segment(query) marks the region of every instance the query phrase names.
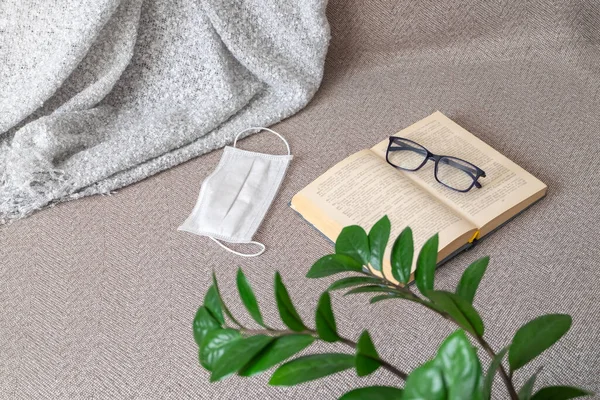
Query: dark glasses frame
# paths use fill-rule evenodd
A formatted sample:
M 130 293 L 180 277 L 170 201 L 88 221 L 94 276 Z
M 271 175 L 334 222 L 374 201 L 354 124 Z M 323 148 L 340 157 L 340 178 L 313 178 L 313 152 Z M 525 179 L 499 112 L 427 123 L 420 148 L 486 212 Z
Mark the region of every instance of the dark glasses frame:
M 457 157 L 442 155 L 438 155 L 431 152 L 423 146 L 418 143 L 406 138 L 394 136 L 390 136 L 388 147 L 386 153 L 386 161 L 395 168 L 408 171 L 416 171 L 423 167 L 429 160 L 435 161 L 434 176 L 437 182 L 450 189 L 460 192 L 467 192 L 473 188 L 474 186 L 480 189 L 483 186 L 477 181 L 481 177 L 486 177 L 485 173 L 482 169 L 467 161 Z M 457 189 L 441 181 L 438 177 L 438 166 L 441 159 L 448 159 L 447 164 L 458 169 L 463 171 L 473 179 L 469 187 L 465 189 Z M 413 169 L 404 168 L 397 165 L 390 161 L 389 156 L 389 152 L 405 150 L 407 148 L 393 148 L 392 145 L 395 144 L 401 146 L 407 144 L 404 142 L 410 142 L 418 147 L 410 148 L 410 150 L 416 151 L 425 155 L 423 162 L 420 165 Z M 475 171 L 475 173 L 461 164 L 460 162 L 465 163 L 472 167 Z M 459 162 L 453 162 L 453 160 L 458 160 Z

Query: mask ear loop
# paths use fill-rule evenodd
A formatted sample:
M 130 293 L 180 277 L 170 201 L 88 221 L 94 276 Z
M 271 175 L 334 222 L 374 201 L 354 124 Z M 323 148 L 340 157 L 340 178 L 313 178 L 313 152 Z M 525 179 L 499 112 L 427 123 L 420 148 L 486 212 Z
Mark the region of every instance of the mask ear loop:
M 241 253 L 234 250 L 226 246 L 218 240 L 212 237 L 208 237 L 211 239 L 220 246 L 224 249 L 230 252 L 239 256 L 246 257 L 255 257 L 260 255 L 264 252 L 266 248 L 265 245 L 259 242 L 251 241 L 247 243 L 249 244 L 253 244 L 257 245 L 262 248 L 256 253 L 246 254 L 248 253 Z
M 286 139 L 280 134 L 268 128 L 262 127 L 251 127 L 241 131 L 236 135 L 234 139 L 233 146 L 235 149 L 237 142 L 237 141 L 241 134 L 251 130 L 256 130 L 260 131 L 264 130 L 274 134 L 280 138 L 284 143 L 287 149 L 288 154 L 286 155 L 291 155 L 291 152 L 290 147 Z

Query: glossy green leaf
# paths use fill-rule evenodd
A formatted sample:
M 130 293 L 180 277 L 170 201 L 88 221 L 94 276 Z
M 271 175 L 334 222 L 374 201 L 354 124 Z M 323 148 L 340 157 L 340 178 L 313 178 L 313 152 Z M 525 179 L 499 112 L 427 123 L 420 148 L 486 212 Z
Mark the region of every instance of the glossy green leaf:
M 307 329 L 303 323 L 290 298 L 288 291 L 284 285 L 279 272 L 277 272 L 275 276 L 275 293 L 276 301 L 280 316 L 283 322 L 292 330 L 299 332 Z
M 224 320 L 222 308 L 221 301 L 216 288 L 214 285 L 211 285 L 206 294 L 204 300 L 204 306 L 209 310 L 211 314 L 221 325 L 224 324 Z
M 344 227 L 336 240 L 335 249 L 336 254 L 342 254 L 351 257 L 358 263 L 362 265 L 367 265 L 370 260 L 369 239 L 364 229 L 357 225 Z
M 394 293 L 390 294 L 386 294 L 372 297 L 369 302 L 372 304 L 385 300 L 396 299 L 405 299 L 411 301 L 415 301 L 413 298 L 408 295 L 399 293 Z
M 341 254 L 330 254 L 319 259 L 310 269 L 306 276 L 309 278 L 320 278 L 343 272 L 363 272 L 363 268 L 361 264 L 356 261 L 351 257 Z
M 220 292 L 217 280 L 216 275 L 213 270 L 212 277 L 213 285 L 215 290 L 216 296 L 217 299 L 224 313 L 229 317 L 231 321 L 235 323 L 239 326 L 240 325 L 227 307 L 223 301 Z
M 508 357 L 510 367 L 512 371 L 519 369 L 551 346 L 563 336 L 570 328 L 572 321 L 571 316 L 564 314 L 547 314 L 539 317 L 527 323 L 518 330 L 513 338 Z
M 508 347 L 505 347 L 497 353 L 491 362 L 486 374 L 483 386 L 483 398 L 487 400 L 491 398 L 492 388 L 493 383 L 495 375 L 497 371 L 502 363 L 502 361 L 508 350 Z
M 530 400 L 533 392 L 534 385 L 541 368 L 535 373 L 525 382 L 521 388 L 518 393 L 519 400 Z
M 482 336 L 484 332 L 484 326 L 481 318 L 472 305 L 465 300 L 454 293 L 443 291 L 431 291 L 427 293 L 430 299 L 438 309 L 447 313 L 465 330 L 475 335 Z
M 384 254 L 389 239 L 391 228 L 389 217 L 385 216 L 374 224 L 368 235 L 368 239 L 370 254 L 370 264 L 372 268 L 378 271 L 382 270 Z
M 220 358 L 215 362 L 210 381 L 215 382 L 223 379 L 233 374 L 242 368 L 256 355 L 274 340 L 273 337 L 262 335 L 252 336 L 236 341 L 229 346 L 225 347 L 224 352 Z
M 386 286 L 376 285 L 369 285 L 367 286 L 363 286 L 352 289 L 345 293 L 344 296 L 352 294 L 361 293 L 384 293 L 388 294 L 395 293 L 393 289 Z
M 193 329 L 194 339 L 196 343 L 200 346 L 204 338 L 208 332 L 221 328 L 221 326 L 216 320 L 210 313 L 206 307 L 201 306 L 198 310 L 195 316 L 193 324 Z
M 567 386 L 549 386 L 541 389 L 532 396 L 531 400 L 566 400 L 579 397 L 591 396 L 594 393 L 583 390 L 579 388 Z
M 350 277 L 343 278 L 334 282 L 329 286 L 328 290 L 333 291 L 331 290 L 336 290 L 343 289 L 364 284 L 382 284 L 382 279 L 375 277 L 352 276 Z
M 473 399 L 475 394 L 479 389 L 478 385 L 482 376 L 482 372 L 479 360 L 476 351 L 462 330 L 458 330 L 446 338 L 439 348 L 434 363 L 442 372 L 444 382 L 447 392 L 447 399 L 452 400 Z
M 473 392 L 472 400 L 490 400 L 488 399 L 483 397 L 483 388 L 484 378 L 485 380 L 483 373 L 481 372 L 478 376 L 476 383 L 476 388 L 474 394 Z M 480 369 L 481 371 L 481 366 Z
M 464 272 L 458 285 L 455 293 L 470 303 L 472 303 L 476 293 L 479 284 L 485 272 L 489 262 L 489 255 L 473 262 Z
M 354 356 L 346 354 L 334 353 L 327 353 L 323 354 L 317 354 L 300 357 L 284 364 L 275 371 L 269 382 L 270 385 L 277 386 L 291 386 L 321 378 L 354 367 Z
M 435 271 L 437 263 L 438 249 L 438 243 L 439 241 L 438 234 L 436 234 L 426 241 L 421 250 L 418 257 L 416 266 L 415 277 L 416 284 L 420 292 L 425 295 L 434 288 L 434 283 Z
M 322 340 L 329 342 L 334 342 L 340 339 L 337 333 L 336 324 L 331 304 L 330 296 L 328 292 L 324 292 L 320 297 L 316 311 L 315 320 L 317 333 Z
M 259 306 L 253 291 L 248 281 L 241 268 L 239 267 L 236 280 L 239 294 L 242 301 L 249 313 L 256 322 L 261 326 L 265 327 L 261 312 L 260 311 Z
M 446 400 L 447 394 L 443 378 L 442 371 L 435 365 L 433 360 L 426 363 L 412 371 L 407 380 L 404 389 L 402 400 Z
M 379 359 L 379 356 L 368 332 L 365 330 L 361 335 L 357 343 L 356 352 L 356 356 L 355 358 L 357 375 L 361 377 L 368 375 L 377 370 L 381 363 Z
M 313 343 L 314 337 L 308 335 L 296 334 L 278 337 L 252 359 L 239 373 L 242 376 L 254 376 L 284 361 Z
M 406 227 L 397 238 L 393 245 L 391 255 L 391 259 L 392 273 L 395 279 L 399 282 L 405 284 L 409 282 L 411 277 L 411 272 L 414 254 L 414 247 L 412 231 L 410 227 Z
M 242 338 L 241 334 L 237 330 L 231 329 L 219 329 L 207 333 L 200 347 L 200 361 L 203 367 L 210 371 L 212 371 L 216 363 L 223 355 L 226 349 L 234 343 Z
M 398 388 L 386 386 L 369 386 L 371 387 L 366 387 L 355 389 L 343 395 L 339 400 L 402 400 L 403 390 Z

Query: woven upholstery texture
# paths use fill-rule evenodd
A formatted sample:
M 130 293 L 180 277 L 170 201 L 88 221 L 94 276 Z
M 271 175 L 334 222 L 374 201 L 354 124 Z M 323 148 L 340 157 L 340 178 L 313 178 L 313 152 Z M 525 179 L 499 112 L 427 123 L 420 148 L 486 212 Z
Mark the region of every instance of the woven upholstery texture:
M 287 206 L 293 195 L 340 159 L 372 145 L 438 109 L 546 183 L 549 188 L 547 197 L 472 249 L 455 258 L 436 273 L 437 288 L 453 289 L 467 264 L 486 254 L 492 259 L 474 302 L 485 320 L 487 341 L 497 350 L 508 344 L 518 326 L 543 313 L 558 312 L 573 314 L 574 324 L 564 339 L 514 376 L 518 387 L 542 364 L 537 387 L 559 383 L 577 385 L 600 392 L 600 271 L 600 187 L 600 96 L 600 5 L 592 1 L 390 1 L 331 0 L 327 11 L 332 33 L 324 80 L 317 95 L 301 113 L 273 127 L 289 140 L 294 158 L 282 187 L 255 239 L 267 245 L 267 252 L 255 259 L 243 259 L 227 253 L 207 239 L 175 231 L 194 206 L 201 181 L 214 169 L 223 151 L 215 151 L 107 196 L 96 196 L 59 205 L 0 229 L 0 399 L 334 399 L 349 389 L 370 384 L 400 384 L 384 370 L 362 379 L 350 371 L 292 388 L 267 387 L 269 373 L 250 379 L 235 377 L 210 385 L 208 373 L 199 366 L 190 323 L 215 271 L 226 301 L 241 320 L 251 324 L 235 292 L 235 272 L 241 265 L 255 290 L 268 323 L 281 327 L 273 296 L 273 275 L 280 271 L 298 310 L 310 326 L 314 324 L 313 310 L 319 295 L 332 279 L 308 280 L 304 276 L 314 260 L 332 251 L 332 245 Z M 454 328 L 425 309 L 403 302 L 384 302 L 370 306 L 365 295 L 343 297 L 337 292 L 332 297 L 340 333 L 354 340 L 367 327 L 382 357 L 403 370 L 410 370 L 434 355 L 438 345 Z M 241 140 L 241 148 L 282 154 L 283 145 L 266 133 Z M 347 351 L 343 346 L 317 344 L 310 351 Z M 493 398 L 507 398 L 501 383 L 497 379 Z

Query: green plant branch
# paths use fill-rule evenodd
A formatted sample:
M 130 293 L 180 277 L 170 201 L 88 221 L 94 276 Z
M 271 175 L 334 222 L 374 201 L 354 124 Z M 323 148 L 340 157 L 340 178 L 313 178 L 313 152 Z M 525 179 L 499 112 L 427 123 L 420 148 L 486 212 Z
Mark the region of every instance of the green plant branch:
M 316 340 L 327 342 L 340 342 L 352 349 L 352 354 L 342 352 L 315 354 L 297 358 L 283 364 L 271 375 L 270 385 L 290 386 L 326 376 L 355 366 L 358 377 L 368 375 L 380 367 L 404 381 L 404 392 L 409 398 L 417 393 L 423 398 L 445 398 L 449 396 L 459 398 L 489 398 L 496 372 L 501 376 L 510 399 L 518 400 L 520 395 L 530 396 L 537 373 L 532 376 L 517 394 L 513 381 L 513 371 L 525 365 L 563 336 L 571 326 L 572 318 L 565 314 L 546 314 L 526 323 L 515 333 L 510 346 L 496 353 L 485 339 L 483 321 L 472 303 L 489 262 L 489 256 L 478 259 L 465 270 L 454 292 L 434 290 L 435 270 L 438 256 L 439 238 L 437 233 L 424 243 L 416 261 L 416 290 L 405 283 L 410 279 L 415 254 L 411 228 L 406 227 L 394 242 L 390 260 L 392 271 L 383 269 L 383 259 L 391 230 L 389 218 L 385 215 L 367 232 L 356 224 L 343 228 L 335 243 L 335 254 L 324 255 L 309 270 L 307 278 L 320 278 L 343 272 L 354 272 L 363 275 L 347 277 L 336 281 L 320 296 L 315 315 L 316 328 L 307 327 L 296 310 L 279 273 L 275 273 L 275 300 L 285 329 L 277 330 L 265 324 L 256 298 L 242 270 L 238 269 L 237 284 L 241 300 L 251 316 L 260 327 L 250 329 L 240 323 L 222 301 L 214 272 L 212 285 L 205 296 L 205 304 L 199 308 L 194 319 L 194 339 L 200 348 L 200 363 L 212 372 L 211 381 L 217 381 L 237 371 L 250 361 L 255 360 L 246 370 L 255 374 L 300 352 Z M 420 304 L 460 328 L 446 338 L 440 346 L 435 357 L 408 374 L 381 359 L 367 330 L 356 342 L 338 335 L 329 290 L 351 288 L 346 294 L 375 293 L 371 303 L 398 298 Z M 348 393 L 350 398 L 397 397 L 401 389 L 391 387 L 369 386 Z M 582 389 L 566 386 L 545 387 L 538 392 L 540 398 L 559 391 L 561 398 L 591 395 Z M 483 349 L 492 359 L 487 375 L 483 374 L 477 348 Z M 463 366 L 468 375 L 460 375 L 478 385 L 465 385 L 456 378 L 455 364 Z M 505 369 L 502 362 L 508 351 L 510 369 Z M 239 341 L 223 352 L 220 344 Z M 433 384 L 442 378 L 444 385 Z
M 265 324 L 263 329 L 257 330 L 253 330 L 248 328 L 235 319 L 230 312 L 226 312 L 227 316 L 229 317 L 230 321 L 236 325 L 238 325 L 234 327 L 225 325 L 224 327 L 226 328 L 238 330 L 242 334 L 246 332 L 249 334 L 263 334 L 271 336 L 279 336 L 274 333 L 280 333 L 285 332 L 285 334 L 298 333 L 307 333 L 305 332 L 296 332 L 289 330 L 277 330 Z M 224 310 L 226 306 L 222 302 Z M 255 333 L 259 331 L 261 333 Z
M 311 330 L 298 331 L 288 330 L 290 329 L 285 330 L 267 329 L 252 329 L 244 328 L 240 329 L 236 328 L 232 328 L 238 330 L 242 335 L 246 335 L 250 336 L 255 335 L 264 335 L 277 337 L 282 336 L 296 334 L 303 334 L 308 335 L 315 336 L 316 332 Z
M 398 291 L 409 296 L 411 300 L 422 305 L 462 328 L 458 322 L 451 317 L 448 313 L 438 310 L 430 305 L 427 301 L 411 291 L 408 285 L 403 286 L 395 284 L 386 278 L 384 274 L 382 274 L 385 285 L 396 291 Z M 512 381 L 512 376 L 507 373 L 502 364 L 499 364 L 499 373 L 509 393 L 511 400 L 520 400 Z M 493 349 L 482 336 L 475 335 L 468 332 L 488 354 L 492 359 L 497 355 Z M 370 275 L 377 277 L 376 275 L 372 274 Z
M 298 334 L 303 334 L 310 335 L 320 340 L 317 331 L 309 329 L 299 332 L 291 330 L 254 329 L 242 328 L 238 331 L 244 335 L 265 335 L 278 337 L 287 335 Z M 402 379 L 400 380 L 406 381 L 408 374 L 398 369 L 386 361 L 380 358 L 376 359 L 381 365 L 381 367 Z M 354 349 L 357 347 L 357 343 L 347 338 L 339 337 L 340 342 Z
M 509 392 L 511 399 L 518 400 L 518 395 L 512 383 L 512 371 L 509 376 L 501 362 L 499 368 L 500 374 Z M 493 360 L 496 355 L 496 353 L 482 336 L 475 338 L 478 342 L 484 349 Z
M 398 369 L 384 360 L 383 361 L 380 357 L 376 360 L 379 361 L 382 367 L 398 377 L 404 381 L 408 378 L 408 374 Z M 341 342 L 355 349 L 357 345 L 357 343 L 345 338 L 341 337 L 340 338 L 340 342 Z

